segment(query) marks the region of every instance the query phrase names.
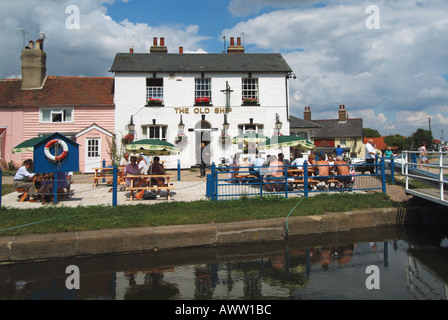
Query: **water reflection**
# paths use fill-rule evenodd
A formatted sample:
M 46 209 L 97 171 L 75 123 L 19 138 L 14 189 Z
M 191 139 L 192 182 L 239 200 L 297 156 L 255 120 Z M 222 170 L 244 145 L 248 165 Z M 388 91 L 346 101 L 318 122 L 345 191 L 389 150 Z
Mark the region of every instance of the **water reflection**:
M 157 300 L 273 299 L 447 299 L 448 268 L 448 248 L 443 245 L 448 233 L 440 228 L 420 226 L 416 227 L 361 229 L 357 231 L 313 236 L 294 237 L 284 242 L 214 248 L 202 248 L 164 252 L 71 259 L 0 266 L 0 299 L 68 299 Z M 69 265 L 78 265 L 81 274 L 80 289 L 68 291 L 64 285 L 68 276 L 64 269 Z M 371 264 L 380 267 L 380 290 L 368 290 L 365 284 L 367 276 L 365 268 Z

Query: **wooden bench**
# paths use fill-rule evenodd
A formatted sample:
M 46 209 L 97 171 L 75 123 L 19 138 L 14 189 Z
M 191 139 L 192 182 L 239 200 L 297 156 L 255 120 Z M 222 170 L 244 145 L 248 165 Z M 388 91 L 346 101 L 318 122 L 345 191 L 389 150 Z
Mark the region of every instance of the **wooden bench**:
M 29 191 L 28 189 L 18 188 L 14 188 L 14 190 L 20 193 L 23 193 L 20 195 L 21 197 L 19 201 L 20 202 L 24 202 L 28 195 L 29 195 Z
M 240 179 L 243 181 L 236 181 L 239 182 L 244 183 L 249 181 L 245 181 L 245 179 L 256 178 L 258 178 L 254 175 L 236 175 L 235 177 L 236 179 Z
M 176 189 L 175 188 L 171 182 L 170 185 L 156 186 L 150 187 L 144 186 L 146 187 L 126 187 L 127 192 L 128 191 L 131 191 L 131 201 L 133 201 L 134 195 L 134 191 L 143 190 L 166 190 L 167 192 L 167 197 L 166 195 L 167 200 L 170 200 L 170 190 Z

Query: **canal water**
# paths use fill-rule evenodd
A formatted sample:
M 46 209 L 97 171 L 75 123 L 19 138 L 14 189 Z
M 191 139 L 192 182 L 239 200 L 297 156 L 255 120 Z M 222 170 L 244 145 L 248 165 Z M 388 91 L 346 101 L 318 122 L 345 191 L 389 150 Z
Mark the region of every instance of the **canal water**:
M 0 300 L 62 299 L 135 300 L 145 299 L 170 300 L 321 300 L 325 299 L 360 300 L 390 299 L 395 300 L 444 300 L 448 298 L 448 229 L 444 226 L 418 226 L 359 229 L 355 231 L 291 237 L 281 242 L 273 242 L 254 245 L 242 245 L 211 248 L 201 248 L 83 258 L 77 258 L 40 262 L 0 265 Z

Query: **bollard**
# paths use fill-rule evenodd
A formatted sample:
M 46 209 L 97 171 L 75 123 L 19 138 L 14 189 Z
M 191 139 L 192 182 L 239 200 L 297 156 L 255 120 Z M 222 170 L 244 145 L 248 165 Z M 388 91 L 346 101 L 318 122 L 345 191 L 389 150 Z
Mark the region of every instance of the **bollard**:
M 304 174 L 304 197 L 308 197 L 308 166 L 306 160 L 303 165 L 304 171 L 303 176 Z
M 381 173 L 382 179 L 382 190 L 385 195 L 386 193 L 386 186 L 385 169 L 385 161 L 383 157 L 381 163 L 381 167 L 382 175 Z
M 106 161 L 104 158 L 102 161 L 102 167 L 105 168 L 106 166 Z M 102 182 L 105 183 L 105 179 L 103 177 Z M 101 174 L 103 173 L 102 171 Z

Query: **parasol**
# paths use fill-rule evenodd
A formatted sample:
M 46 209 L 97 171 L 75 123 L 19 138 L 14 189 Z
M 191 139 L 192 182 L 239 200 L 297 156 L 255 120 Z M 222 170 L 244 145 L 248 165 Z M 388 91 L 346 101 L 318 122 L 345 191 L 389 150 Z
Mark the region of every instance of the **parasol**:
M 12 153 L 17 154 L 17 153 L 32 152 L 34 151 L 34 145 L 35 145 L 44 139 L 46 138 L 44 137 L 36 137 L 27 140 L 21 143 L 12 149 Z
M 168 142 L 162 140 L 154 139 L 142 139 L 144 140 L 139 140 L 125 145 L 126 150 L 131 152 L 148 155 L 169 155 L 178 154 L 181 150 L 181 149 Z
M 252 143 L 258 143 L 267 142 L 268 144 L 269 138 L 261 134 L 258 133 L 254 133 L 248 132 L 239 135 L 233 138 L 232 141 L 234 144 L 245 143 L 243 142 Z
M 264 143 L 260 144 L 259 147 L 262 148 L 264 147 L 268 149 L 272 148 L 291 147 L 299 147 L 303 149 L 315 149 L 316 147 L 313 143 L 306 139 L 293 136 L 274 136 L 274 137 Z

